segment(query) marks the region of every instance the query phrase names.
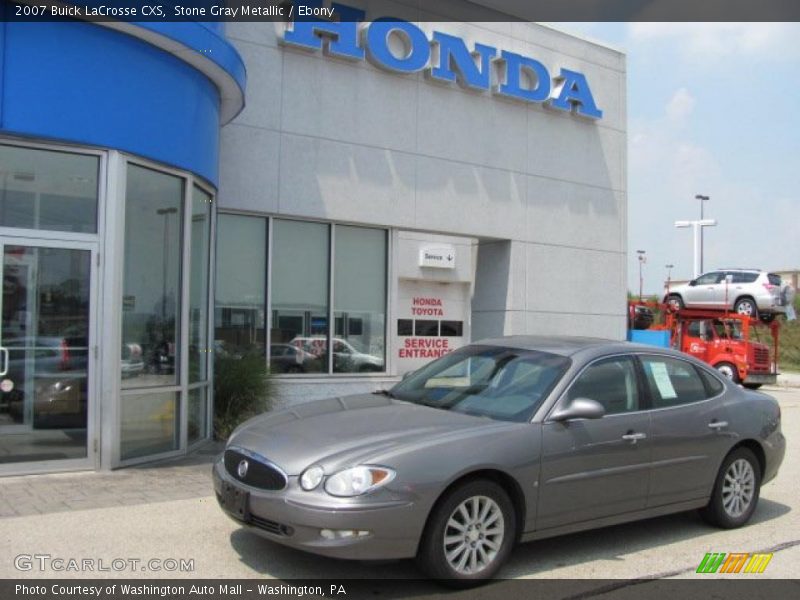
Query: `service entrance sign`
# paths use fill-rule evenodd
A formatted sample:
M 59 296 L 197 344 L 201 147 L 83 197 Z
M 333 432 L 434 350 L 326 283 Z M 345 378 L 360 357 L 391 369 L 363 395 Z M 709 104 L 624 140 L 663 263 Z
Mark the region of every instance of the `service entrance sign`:
M 398 321 L 394 346 L 395 358 L 399 375 L 414 370 L 435 359 L 441 357 L 466 344 L 469 339 L 469 285 L 461 282 L 421 281 L 401 279 L 399 290 Z M 437 252 L 446 259 L 449 253 L 442 253 L 441 249 L 448 249 L 447 246 L 437 245 Z M 420 260 L 425 252 L 431 247 L 423 247 L 420 251 Z

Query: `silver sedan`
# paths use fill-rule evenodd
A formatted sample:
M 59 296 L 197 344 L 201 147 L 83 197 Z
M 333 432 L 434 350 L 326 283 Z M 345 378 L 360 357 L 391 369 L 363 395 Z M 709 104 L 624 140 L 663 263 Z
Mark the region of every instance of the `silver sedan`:
M 222 508 L 246 528 L 278 543 L 321 555 L 354 559 L 415 559 L 426 574 L 456 586 L 469 586 L 495 576 L 516 543 L 694 509 L 716 527 L 731 528 L 745 525 L 756 509 L 761 485 L 776 477 L 785 452 L 779 405 L 771 396 L 737 387 L 703 363 L 675 351 L 604 340 L 523 336 L 486 341 L 466 346 L 420 369 L 386 392 L 315 401 L 256 417 L 237 428 L 213 469 L 215 492 Z

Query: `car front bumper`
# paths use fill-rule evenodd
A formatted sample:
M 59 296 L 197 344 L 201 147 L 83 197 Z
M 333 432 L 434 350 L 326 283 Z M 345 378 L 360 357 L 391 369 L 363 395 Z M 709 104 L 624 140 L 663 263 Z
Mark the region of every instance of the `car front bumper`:
M 777 374 L 763 373 L 753 373 L 751 371 L 743 381 L 743 383 L 750 384 L 765 384 L 772 385 L 777 383 Z
M 412 502 L 400 500 L 354 504 L 346 504 L 331 496 L 329 505 L 313 504 L 306 498 L 312 495 L 298 488 L 296 478 L 290 478 L 288 489 L 278 492 L 267 491 L 243 485 L 227 473 L 220 460 L 214 463 L 212 473 L 216 497 L 223 511 L 236 522 L 256 534 L 283 545 L 321 555 L 343 559 L 374 560 L 401 559 L 415 556 L 424 521 Z M 223 503 L 222 497 L 224 486 L 233 486 L 246 496 L 244 514 L 237 514 Z M 329 539 L 322 535 L 322 530 L 368 532 L 350 537 Z

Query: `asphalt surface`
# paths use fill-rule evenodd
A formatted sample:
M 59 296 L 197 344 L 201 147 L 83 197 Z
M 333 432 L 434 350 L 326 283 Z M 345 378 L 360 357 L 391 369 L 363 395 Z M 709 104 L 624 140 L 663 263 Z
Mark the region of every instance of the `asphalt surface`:
M 383 579 L 414 578 L 420 576 L 410 561 L 383 563 L 350 562 L 323 558 L 288 549 L 243 531 L 220 511 L 212 495 L 204 496 L 161 500 L 153 489 L 142 503 L 94 508 L 66 508 L 62 511 L 0 518 L 0 577 L 148 577 L 241 578 L 379 578 Z M 761 501 L 751 524 L 742 529 L 723 531 L 706 526 L 694 513 L 686 513 L 521 545 L 516 549 L 501 575 L 508 578 L 622 579 L 650 577 L 698 578 L 695 570 L 706 552 L 774 552 L 774 556 L 763 575 L 730 577 L 794 578 L 800 554 L 800 388 L 767 390 L 781 401 L 784 433 L 788 441 L 787 455 L 777 479 L 762 488 Z M 24 572 L 14 567 L 17 555 L 47 554 L 54 558 L 102 559 L 107 567 L 113 559 L 193 559 L 194 572 L 159 571 L 77 572 L 32 569 Z M 168 470 L 161 480 L 148 472 L 146 481 L 151 486 L 170 486 L 175 476 Z

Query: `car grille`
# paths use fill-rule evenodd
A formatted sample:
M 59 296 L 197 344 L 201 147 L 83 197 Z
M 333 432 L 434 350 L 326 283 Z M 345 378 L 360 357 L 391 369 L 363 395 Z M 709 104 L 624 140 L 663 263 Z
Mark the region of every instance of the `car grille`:
M 224 454 L 224 462 L 227 472 L 235 479 L 256 488 L 273 491 L 283 490 L 288 483 L 286 476 L 280 469 L 257 458 L 234 449 L 227 449 Z M 248 467 L 244 478 L 239 475 L 239 465 L 246 460 Z
M 754 359 L 756 364 L 765 365 L 769 363 L 769 350 L 762 348 L 755 348 L 754 355 Z
M 293 529 L 289 526 L 281 524 L 271 520 L 265 519 L 252 515 L 251 514 L 249 524 L 259 528 L 272 534 L 287 537 L 293 535 Z

